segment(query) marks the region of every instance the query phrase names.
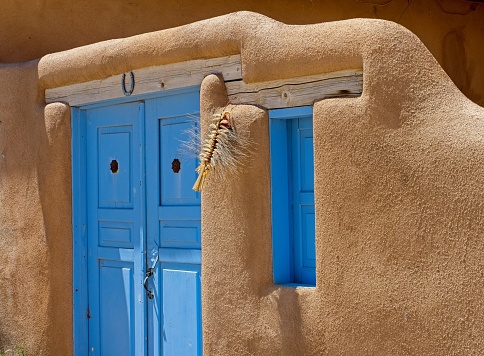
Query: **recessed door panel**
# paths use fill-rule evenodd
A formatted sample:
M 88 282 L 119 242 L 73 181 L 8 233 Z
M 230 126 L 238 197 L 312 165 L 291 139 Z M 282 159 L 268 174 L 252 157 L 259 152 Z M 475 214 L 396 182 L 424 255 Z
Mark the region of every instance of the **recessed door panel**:
M 98 141 L 99 149 L 98 153 L 99 189 L 99 207 L 122 208 L 132 208 L 131 189 L 135 189 L 132 183 L 132 173 L 131 164 L 132 154 L 131 149 L 133 148 L 132 139 L 133 125 L 98 127 Z
M 144 293 L 142 286 L 145 266 L 143 253 L 145 222 L 144 218 L 142 161 L 144 107 L 143 103 L 132 103 L 87 110 L 85 114 L 86 120 L 86 192 L 88 240 L 87 245 L 88 292 L 89 306 L 88 314 L 89 346 L 89 355 L 143 355 L 146 349 L 145 336 L 145 316 Z
M 314 238 L 315 234 L 315 222 L 314 205 L 302 205 L 301 208 L 302 247 L 302 255 L 303 261 L 302 265 L 305 267 L 315 268 L 316 259 Z
M 134 237 L 133 224 L 132 222 L 120 221 L 105 221 L 99 220 L 99 242 L 100 246 L 111 247 L 116 247 L 133 248 L 134 244 L 133 237 Z
M 163 263 L 161 266 L 162 274 L 161 278 L 162 288 L 163 322 L 162 329 L 163 353 L 165 355 L 189 356 L 196 355 L 200 355 L 202 350 L 200 325 L 201 321 L 201 308 L 200 297 L 201 293 L 200 270 L 200 265 L 169 264 Z
M 134 311 L 135 307 L 134 297 L 133 264 L 128 262 L 123 263 L 108 260 L 100 262 L 100 304 L 101 355 L 134 355 Z
M 300 162 L 299 166 L 300 174 L 299 191 L 307 191 L 314 192 L 314 166 L 313 159 L 314 155 L 313 150 L 313 141 L 312 118 L 302 118 L 297 120 L 298 122 L 298 130 L 297 134 L 299 137 L 299 157 L 295 159 Z
M 160 232 L 161 246 L 168 247 L 188 248 L 200 246 L 201 241 L 200 222 L 201 221 L 188 220 L 184 221 L 160 221 Z
M 160 141 L 162 144 L 160 147 L 161 165 L 160 169 L 161 201 L 161 205 L 165 206 L 176 205 L 199 205 L 199 198 L 197 192 L 191 189 L 196 176 L 197 160 L 184 144 L 189 141 L 190 131 L 197 124 L 193 118 L 185 116 L 169 118 L 160 120 Z

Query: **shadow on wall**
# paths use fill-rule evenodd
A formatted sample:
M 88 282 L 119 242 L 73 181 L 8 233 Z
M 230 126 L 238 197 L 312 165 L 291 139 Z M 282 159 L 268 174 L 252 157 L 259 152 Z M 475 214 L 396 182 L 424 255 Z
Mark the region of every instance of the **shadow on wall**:
M 314 132 L 317 278 L 316 288 L 310 291 L 272 286 L 270 256 L 271 245 L 267 132 L 267 115 L 259 113 L 257 108 L 241 105 L 231 109 L 237 124 L 248 125 L 257 149 L 249 158 L 249 175 L 213 182 L 205 188 L 203 196 L 203 276 L 204 346 L 207 354 L 310 355 L 332 354 L 359 354 L 392 355 L 416 354 L 435 355 L 466 352 L 481 354 L 484 350 L 480 339 L 483 329 L 484 305 L 481 296 L 484 285 L 482 269 L 484 222 L 482 153 L 484 149 L 484 109 L 466 99 L 415 35 L 397 25 L 382 21 L 354 20 L 298 28 L 270 23 L 259 32 L 261 38 L 249 38 L 243 48 L 244 79 L 255 82 L 287 76 L 309 74 L 317 70 L 326 71 L 362 63 L 364 84 L 362 97 L 352 99 L 329 99 L 314 103 Z M 212 76 L 204 79 L 201 92 L 202 119 L 208 117 L 225 105 L 223 81 Z M 269 53 L 250 51 L 266 41 L 283 50 Z M 236 14 L 242 18 L 251 14 Z
M 72 334 L 71 308 L 71 231 L 70 198 L 70 134 L 68 121 L 57 125 L 51 121 L 52 111 L 46 112 L 47 124 L 44 120 L 43 93 L 38 92 L 37 61 L 25 64 L 0 66 L 0 86 L 4 89 L 0 98 L 0 216 L 0 248 L 3 257 L 0 266 L 0 350 L 15 346 L 22 347 L 27 355 L 44 355 L 51 354 L 49 350 L 56 350 L 61 354 L 70 354 Z
M 51 336 L 48 340 L 48 350 L 56 350 L 56 353 L 70 354 L 72 349 L 71 340 L 73 320 L 72 315 L 72 234 L 71 157 L 71 123 L 70 106 L 60 103 L 54 103 L 46 106 L 44 110 L 43 133 L 40 144 L 37 168 L 39 191 L 48 253 L 49 291 L 48 315 L 50 319 L 46 332 Z
M 0 337 L 11 345 L 26 336 L 27 353 L 71 352 L 71 324 L 70 288 L 65 288 L 71 275 L 70 174 L 68 107 L 58 103 L 44 109 L 39 97 L 37 83 L 43 88 L 101 78 L 130 68 L 241 52 L 245 81 L 256 82 L 364 67 L 364 90 L 360 99 L 326 99 L 314 105 L 315 193 L 316 215 L 317 287 L 312 291 L 274 287 L 272 281 L 268 118 L 265 111 L 252 106 L 239 105 L 232 108 L 234 119 L 247 129 L 256 145 L 249 157 L 246 173 L 206 186 L 202 197 L 204 349 L 207 355 L 252 354 L 268 355 L 375 354 L 448 354 L 466 351 L 481 355 L 484 351 L 480 336 L 484 333 L 483 273 L 484 195 L 483 188 L 484 109 L 466 100 L 415 35 L 390 21 L 354 20 L 304 26 L 289 26 L 245 11 L 177 28 L 50 55 L 35 63 L 0 67 L 0 81 L 7 90 L 0 98 L 0 206 L 0 247 L 6 256 L 0 266 L 0 320 L 12 320 L 11 329 L 0 323 Z M 228 103 L 223 80 L 209 75 L 201 86 L 201 118 L 206 119 Z M 137 48 L 139 52 L 123 51 L 127 48 Z

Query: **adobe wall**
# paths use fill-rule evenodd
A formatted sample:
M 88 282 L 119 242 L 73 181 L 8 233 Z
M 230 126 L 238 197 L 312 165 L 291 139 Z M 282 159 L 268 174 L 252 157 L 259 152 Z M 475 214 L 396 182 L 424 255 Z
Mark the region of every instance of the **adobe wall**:
M 420 41 L 409 32 L 391 23 L 354 20 L 303 28 L 279 28 L 277 37 L 266 32 L 253 42 L 278 43 L 279 52 L 251 51 L 251 45 L 243 48 L 252 54 L 246 64 L 257 79 L 276 77 L 276 70 L 287 74 L 298 64 L 296 71 L 310 72 L 313 67 L 333 69 L 335 65 L 364 64 L 364 92 L 360 98 L 323 100 L 314 104 L 314 117 L 317 284 L 316 289 L 273 286 L 272 279 L 270 245 L 270 186 L 267 112 L 251 106 L 238 106 L 232 110 L 237 125 L 248 128 L 257 148 L 250 158 L 246 173 L 232 177 L 228 181 L 214 181 L 203 192 L 203 282 L 204 350 L 207 355 L 451 355 L 483 354 L 484 350 L 483 298 L 484 196 L 483 190 L 484 110 L 466 99 L 455 87 Z M 215 75 L 205 78 L 201 91 L 202 117 L 208 118 L 227 104 L 224 84 Z
M 72 250 L 71 205 L 70 110 L 65 104 L 53 104 L 45 107 L 43 93 L 38 89 L 37 61 L 24 64 L 0 66 L 0 86 L 2 90 L 0 97 L 0 249 L 2 256 L 0 267 L 0 353 L 13 346 L 20 346 L 26 350 L 26 355 L 68 355 L 72 353 Z
M 256 14 L 243 12 L 211 19 L 181 27 L 93 45 L 44 56 L 39 62 L 0 66 L 0 83 L 6 91 L 0 97 L 0 187 L 0 241 L 7 260 L 0 267 L 0 343 L 25 343 L 29 354 L 44 355 L 72 353 L 70 143 L 69 110 L 64 104 L 42 104 L 42 89 L 100 78 L 145 66 L 241 53 L 244 81 L 254 82 L 354 68 L 364 68 L 364 90 L 361 98 L 324 100 L 314 105 L 317 284 L 316 289 L 294 289 L 272 285 L 268 132 L 267 112 L 251 106 L 238 106 L 232 111 L 239 125 L 248 127 L 257 148 L 249 158 L 247 173 L 207 185 L 202 197 L 204 350 L 206 355 L 436 354 L 480 354 L 484 352 L 483 258 L 484 252 L 483 191 L 484 109 L 464 97 L 415 34 L 391 22 L 360 19 L 304 26 L 288 26 Z M 227 102 L 224 86 L 217 77 L 209 76 L 203 83 L 201 97 L 202 118 L 207 118 Z
M 103 2 L 94 0 L 74 1 L 55 0 L 20 3 L 14 0 L 3 0 L 0 15 L 0 62 L 22 62 L 39 58 L 47 54 L 115 38 L 121 38 L 174 27 L 241 10 L 254 11 L 288 24 L 308 24 L 356 18 L 386 19 L 401 24 L 417 35 L 464 94 L 479 105 L 484 106 L 484 47 L 481 42 L 484 37 L 484 4 L 462 0 L 358 0 L 316 1 L 312 0 L 270 1 L 249 0 L 237 1 L 212 0 L 208 3 L 195 0 L 136 0 L 128 1 L 118 0 Z

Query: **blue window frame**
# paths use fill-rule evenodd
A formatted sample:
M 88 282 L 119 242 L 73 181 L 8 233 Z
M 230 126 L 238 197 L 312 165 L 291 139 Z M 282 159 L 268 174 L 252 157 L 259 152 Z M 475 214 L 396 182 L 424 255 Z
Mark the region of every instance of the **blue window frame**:
M 272 110 L 269 112 L 270 126 L 272 221 L 273 260 L 274 282 L 278 284 L 289 284 L 315 286 L 316 277 L 315 268 L 316 264 L 315 241 L 314 184 L 314 165 L 312 115 L 312 106 Z

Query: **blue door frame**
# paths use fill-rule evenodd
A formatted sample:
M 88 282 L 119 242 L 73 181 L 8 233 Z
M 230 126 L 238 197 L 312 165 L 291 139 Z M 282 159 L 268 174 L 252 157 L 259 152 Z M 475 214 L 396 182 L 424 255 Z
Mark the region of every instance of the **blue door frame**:
M 199 110 L 199 87 L 192 87 L 166 92 L 161 96 L 133 97 L 72 109 L 72 147 L 73 221 L 73 279 L 74 355 L 100 354 L 103 346 L 115 351 L 118 346 L 125 354 L 148 355 L 202 355 L 201 326 L 201 297 L 200 266 L 201 262 L 200 195 L 190 190 L 195 178 L 196 158 L 186 156 L 178 148 L 187 128 L 195 123 Z M 131 183 L 124 181 L 121 161 L 116 183 L 137 192 L 130 197 L 139 197 L 139 206 L 135 209 L 139 219 L 121 219 L 135 202 L 125 195 L 111 192 L 114 176 L 104 161 L 115 161 L 114 156 L 139 154 L 139 162 L 132 161 L 137 167 L 129 178 Z M 116 337 L 123 338 L 127 335 L 142 343 L 108 343 L 117 336 L 102 330 L 101 326 L 95 326 L 94 322 L 120 322 L 125 317 L 132 326 Z M 153 267 L 154 274 L 145 284 L 155 297 L 149 300 L 143 289 L 143 278 L 148 267 Z M 132 303 L 129 313 L 119 315 L 113 312 L 120 309 L 125 299 Z M 121 299 L 122 287 L 132 283 L 134 295 Z M 106 300 L 105 316 L 93 304 L 93 294 L 96 300 Z M 124 153 L 126 137 L 132 137 L 132 153 Z M 92 257 L 94 244 L 88 242 L 97 234 L 95 241 L 102 247 L 96 247 L 96 257 Z M 87 141 L 93 134 L 100 135 L 94 145 Z M 104 155 L 103 147 L 119 147 Z M 182 168 L 177 170 L 171 165 L 176 159 Z M 138 110 L 139 114 L 133 122 L 133 116 L 129 110 Z M 99 127 L 92 129 L 90 120 L 98 121 Z M 93 158 L 103 161 L 102 165 L 92 163 Z M 97 179 L 98 185 L 90 189 L 93 179 Z M 92 334 L 97 327 L 99 337 Z M 139 179 L 139 190 L 134 188 Z M 114 237 L 113 232 L 122 232 Z M 99 175 L 93 167 L 98 167 Z M 114 193 L 117 199 L 111 199 Z

